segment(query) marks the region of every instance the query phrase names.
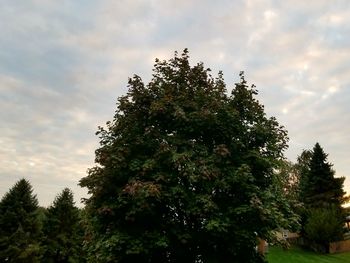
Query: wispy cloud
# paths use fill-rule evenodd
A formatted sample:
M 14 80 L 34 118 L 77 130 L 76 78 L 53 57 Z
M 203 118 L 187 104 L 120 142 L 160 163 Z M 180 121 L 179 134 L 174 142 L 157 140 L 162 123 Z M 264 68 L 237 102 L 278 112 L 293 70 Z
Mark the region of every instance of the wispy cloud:
M 339 175 L 350 176 L 350 170 L 347 165 L 350 126 L 347 117 L 349 112 L 350 10 L 350 2 L 345 0 L 330 2 L 325 0 L 297 1 L 252 0 L 240 1 L 111 1 L 59 1 L 34 0 L 30 1 L 12 1 L 2 4 L 0 11 L 2 37 L 0 41 L 0 108 L 1 112 L 0 141 L 0 196 L 20 177 L 27 177 L 32 181 L 42 204 L 46 205 L 53 201 L 54 196 L 65 186 L 72 187 L 78 199 L 87 193 L 76 185 L 88 168 L 93 166 L 94 151 L 98 146 L 98 140 L 94 135 L 97 126 L 102 125 L 113 116 L 116 98 L 126 92 L 127 78 L 135 73 L 142 76 L 146 82 L 150 79 L 155 57 L 166 59 L 172 56 L 174 51 L 189 48 L 192 62 L 202 61 L 214 71 L 223 70 L 227 84 L 231 85 L 238 80 L 238 71 L 245 70 L 248 81 L 256 84 L 260 92 L 259 99 L 265 104 L 267 113 L 277 117 L 280 123 L 287 127 L 291 141 L 287 156 L 293 160 L 305 148 L 311 148 L 317 140 L 324 146 Z M 345 183 L 350 191 L 349 178 Z

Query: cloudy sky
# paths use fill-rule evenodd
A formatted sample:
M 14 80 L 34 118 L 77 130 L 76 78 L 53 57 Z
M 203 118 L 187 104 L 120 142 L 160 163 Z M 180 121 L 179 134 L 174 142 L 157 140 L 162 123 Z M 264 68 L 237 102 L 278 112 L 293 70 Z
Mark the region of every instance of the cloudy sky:
M 145 0 L 100 0 L 51 1 L 47 0 L 13 0 L 0 2 L 0 126 L 0 198 L 20 178 L 25 177 L 32 183 L 41 205 L 47 206 L 64 187 L 69 187 L 74 191 L 77 202 L 87 193 L 76 184 L 94 164 L 94 151 L 98 146 L 98 138 L 94 135 L 98 125 L 102 125 L 113 117 L 117 97 L 125 93 L 128 77 L 136 73 L 146 81 L 150 79 L 154 58 L 166 59 L 171 58 L 175 50 L 189 49 L 192 64 L 202 61 L 215 72 L 223 70 L 226 82 L 231 87 L 239 80 L 238 72 L 244 69 L 248 83 L 256 85 L 259 91 L 258 99 L 264 104 L 268 115 L 274 117 L 289 130 L 290 146 L 285 155 L 294 162 L 301 150 L 311 148 L 317 140 L 328 154 L 337 175 L 346 177 L 345 188 L 350 192 L 350 167 L 347 162 L 350 149 L 350 24 L 350 1 L 308 0 L 288 0 L 284 1 L 262 0 L 233 1 Z

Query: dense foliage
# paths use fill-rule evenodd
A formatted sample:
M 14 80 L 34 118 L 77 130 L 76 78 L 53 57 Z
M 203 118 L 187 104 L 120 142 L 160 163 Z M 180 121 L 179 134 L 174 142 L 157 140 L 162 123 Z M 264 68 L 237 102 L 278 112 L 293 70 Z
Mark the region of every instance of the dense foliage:
M 334 177 L 335 172 L 334 171 L 331 164 L 327 162 L 327 156 L 319 144 L 317 142 L 313 149 L 311 158 L 309 164 L 309 168 L 306 172 L 306 177 L 302 191 L 303 192 L 304 202 L 308 207 L 318 207 L 327 206 L 333 204 L 339 206 L 343 203 L 345 193 L 343 189 L 343 185 L 345 178 L 343 177 L 338 178 Z
M 329 242 L 342 239 L 345 216 L 344 212 L 341 206 L 345 199 L 344 195 L 343 184 L 345 178 L 338 178 L 334 177 L 334 171 L 331 164 L 327 162 L 327 156 L 318 142 L 311 151 L 304 151 L 300 157 L 298 166 L 300 173 L 300 198 L 304 205 L 304 210 L 302 213 L 302 233 L 308 245 L 316 249 L 324 252 L 328 252 L 328 246 Z
M 44 254 L 43 252 L 42 262 L 48 263 L 53 262 L 68 262 L 72 263 L 79 262 L 83 262 L 82 255 L 82 240 L 83 242 L 82 230 L 80 224 L 79 209 L 74 205 L 73 194 L 69 188 L 65 188 L 55 199 L 52 205 L 47 209 L 46 218 L 44 221 L 43 234 L 44 235 L 43 240 Z
M 338 207 L 328 206 L 330 207 L 314 208 L 309 210 L 308 213 L 307 221 L 305 225 L 305 235 L 312 243 L 310 244 L 313 249 L 325 252 L 329 252 L 329 242 L 342 240 L 343 236 L 344 219 L 340 209 Z
M 0 262 L 21 262 L 26 263 L 39 262 L 40 250 L 40 246 L 39 242 L 40 238 L 40 223 L 37 212 L 38 204 L 37 198 L 33 193 L 32 187 L 28 181 L 24 179 L 20 179 L 4 196 L 0 202 Z
M 213 78 L 201 62 L 191 68 L 187 50 L 180 56 L 176 55 L 168 61 L 156 61 L 152 80 L 146 86 L 138 75 L 129 80 L 129 92 L 118 99 L 118 107 L 112 122 L 108 122 L 106 128 L 99 128 L 100 148 L 96 150 L 96 161 L 98 165 L 90 169 L 88 175 L 81 180 L 81 186 L 88 188 L 91 196 L 86 202 L 90 225 L 88 246 L 89 262 L 261 262 L 264 258 L 255 251 L 257 237 L 268 238 L 271 230 L 283 226 L 288 228 L 293 218 L 286 220 L 284 211 L 291 213 L 286 199 L 278 195 L 274 182 L 274 169 L 277 165 L 277 161 L 283 158 L 283 151 L 287 146 L 286 132 L 274 118 L 267 118 L 263 107 L 255 98 L 257 92 L 254 86 L 248 87 L 243 75 L 228 96 L 222 73 Z

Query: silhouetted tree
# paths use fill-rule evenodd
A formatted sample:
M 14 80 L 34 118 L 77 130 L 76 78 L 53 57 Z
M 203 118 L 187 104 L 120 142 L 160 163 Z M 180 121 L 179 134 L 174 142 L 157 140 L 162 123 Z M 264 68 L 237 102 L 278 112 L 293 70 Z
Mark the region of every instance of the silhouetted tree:
M 83 238 L 80 224 L 79 209 L 74 205 L 73 194 L 71 190 L 66 187 L 55 199 L 52 205 L 47 210 L 46 217 L 43 230 L 44 234 L 43 242 L 44 248 L 44 253 L 42 261 L 46 263 L 55 262 L 68 262 L 72 263 L 77 262 L 83 262 L 84 258 L 82 254 L 82 245 Z
M 32 187 L 28 181 L 24 179 L 20 179 L 4 196 L 0 202 L 0 262 L 22 262 L 24 263 L 39 262 L 40 250 L 39 240 L 40 238 L 40 224 L 37 212 L 38 206 L 38 202 L 36 197 L 33 193 Z
M 332 164 L 327 162 L 327 156 L 319 144 L 317 142 L 313 149 L 312 154 L 309 165 L 309 170 L 306 170 L 306 176 L 305 185 L 303 190 L 304 202 L 308 207 L 313 207 L 317 208 L 331 204 L 339 206 L 343 203 L 343 200 L 345 193 L 343 189 L 344 177 L 336 178 L 334 176 L 335 172 L 332 168 Z
M 304 202 L 305 200 L 308 189 L 308 177 L 310 169 L 310 162 L 313 154 L 312 150 L 303 150 L 301 154 L 299 155 L 297 159 L 297 164 L 296 162 L 295 166 L 298 176 L 298 187 L 297 191 L 296 191 L 299 197 L 300 201 Z
M 332 164 L 327 162 L 327 157 L 319 143 L 316 143 L 312 151 L 304 151 L 299 160 L 299 170 L 301 174 L 300 187 L 300 198 L 304 205 L 304 209 L 301 214 L 302 218 L 302 235 L 307 239 L 311 246 L 324 252 L 328 252 L 328 246 L 329 242 L 342 239 L 345 216 L 342 206 L 341 206 L 345 199 L 343 187 L 344 177 L 338 178 L 334 177 L 335 172 L 332 168 Z

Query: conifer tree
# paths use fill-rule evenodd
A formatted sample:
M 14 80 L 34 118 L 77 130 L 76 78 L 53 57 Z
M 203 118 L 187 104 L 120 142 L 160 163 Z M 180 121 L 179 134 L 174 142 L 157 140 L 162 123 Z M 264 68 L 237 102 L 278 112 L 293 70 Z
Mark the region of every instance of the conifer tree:
M 335 172 L 332 168 L 332 164 L 327 161 L 327 155 L 322 148 L 319 143 L 316 143 L 312 151 L 304 151 L 300 157 L 298 166 L 300 173 L 300 198 L 304 205 L 304 209 L 301 213 L 302 222 L 302 234 L 306 239 L 308 245 L 314 249 L 323 252 L 328 252 L 329 242 L 342 239 L 343 228 L 345 219 L 342 205 L 345 193 L 343 189 L 344 177 L 338 178 L 334 177 Z
M 294 166 L 297 174 L 297 186 L 296 193 L 300 202 L 304 203 L 307 190 L 307 185 L 308 175 L 310 167 L 310 161 L 312 157 L 312 150 L 303 150 L 301 154 L 297 157 L 297 162 Z
M 0 262 L 21 262 L 26 263 L 39 262 L 40 250 L 39 242 L 40 236 L 40 223 L 37 215 L 38 203 L 36 196 L 33 193 L 32 187 L 28 181 L 24 179 L 20 179 L 4 196 L 0 202 Z
M 43 239 L 44 251 L 42 262 L 50 263 L 51 262 L 83 262 L 82 251 L 82 232 L 79 223 L 80 219 L 79 214 L 79 209 L 74 205 L 73 194 L 71 190 L 66 187 L 55 199 L 52 205 L 47 210 L 43 231 L 44 235 Z
M 343 189 L 343 185 L 345 178 L 343 177 L 338 178 L 334 177 L 335 172 L 332 168 L 332 164 L 327 161 L 327 154 L 323 150 L 319 143 L 316 143 L 313 149 L 311 157 L 309 163 L 309 169 L 305 170 L 306 176 L 303 187 L 302 192 L 303 192 L 304 202 L 307 207 L 313 208 L 317 208 L 325 206 L 333 205 L 340 206 L 343 202 L 345 193 Z

